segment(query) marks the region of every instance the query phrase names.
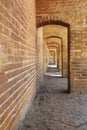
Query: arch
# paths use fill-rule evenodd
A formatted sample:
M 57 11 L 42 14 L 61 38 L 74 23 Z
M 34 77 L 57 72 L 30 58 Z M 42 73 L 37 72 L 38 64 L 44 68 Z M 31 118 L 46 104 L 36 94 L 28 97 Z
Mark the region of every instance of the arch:
M 68 69 L 67 67 L 68 75 L 68 92 L 70 92 L 70 87 L 71 89 L 70 82 L 70 24 L 66 22 L 64 22 L 60 20 L 51 19 L 50 17 L 50 19 L 46 18 L 43 17 L 41 20 L 37 21 L 37 25 L 36 23 L 37 28 L 43 27 L 49 25 L 60 25 L 67 28 L 67 32 L 68 38 L 67 36 L 68 43 L 68 47 L 67 51 L 68 55 L 67 59 L 68 61 Z M 63 40 L 62 37 L 53 35 L 51 36 L 49 36 L 44 39 L 54 38 L 58 38 L 62 40 L 61 41 Z M 37 15 L 37 20 L 39 18 Z M 62 45 L 62 44 L 61 43 L 61 45 Z
M 55 19 L 51 20 L 53 19 L 49 20 L 45 20 L 45 18 L 43 22 L 42 20 L 38 22 L 37 23 L 37 28 L 41 27 L 42 26 L 51 25 L 51 24 L 64 26 L 65 27 L 70 28 L 70 24 L 67 23 L 60 20 L 61 21 L 57 20 L 55 22 Z M 38 18 L 37 17 L 37 19 L 38 19 Z
M 59 43 L 56 43 L 56 44 L 52 42 L 50 43 L 51 42 L 47 43 L 47 46 L 54 46 L 59 47 Z
M 62 38 L 58 36 L 52 36 L 54 35 L 46 37 L 46 39 L 53 38 L 57 38 L 62 40 Z

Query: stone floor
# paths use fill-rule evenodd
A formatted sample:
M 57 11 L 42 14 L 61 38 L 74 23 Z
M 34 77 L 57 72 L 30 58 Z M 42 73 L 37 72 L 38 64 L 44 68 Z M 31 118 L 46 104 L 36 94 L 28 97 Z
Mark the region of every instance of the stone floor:
M 43 83 L 38 92 L 35 99 L 33 104 L 31 108 L 28 112 L 25 118 L 25 119 L 20 126 L 18 130 L 87 130 L 87 95 L 77 94 L 68 94 L 66 93 L 67 87 L 67 79 L 63 78 L 58 78 L 47 76 L 45 76 Z
M 53 65 L 49 65 L 46 73 L 45 74 L 45 75 L 50 76 L 58 77 L 62 77 L 62 73 L 57 69 L 57 66 Z

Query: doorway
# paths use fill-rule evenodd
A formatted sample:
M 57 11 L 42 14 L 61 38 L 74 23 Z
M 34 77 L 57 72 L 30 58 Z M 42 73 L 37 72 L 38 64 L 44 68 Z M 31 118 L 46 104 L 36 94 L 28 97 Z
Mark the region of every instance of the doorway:
M 40 32 L 40 34 L 37 34 L 38 38 L 40 37 L 41 33 L 43 34 L 43 39 L 41 45 L 42 43 L 43 49 L 43 75 L 46 74 L 44 75 L 53 76 L 59 78 L 66 78 L 67 80 L 67 90 L 69 90 L 69 62 L 69 42 L 68 38 L 69 40 L 68 31 L 69 33 L 68 27 L 61 25 L 52 24 L 48 25 L 45 25 L 38 28 L 38 29 L 42 28 L 42 32 Z

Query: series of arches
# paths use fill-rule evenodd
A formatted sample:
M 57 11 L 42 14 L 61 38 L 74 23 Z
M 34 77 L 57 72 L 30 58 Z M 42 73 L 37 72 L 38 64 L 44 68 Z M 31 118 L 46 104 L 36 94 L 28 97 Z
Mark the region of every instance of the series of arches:
M 58 51 L 61 56 L 60 57 L 60 61 L 59 62 L 62 62 L 60 64 L 62 65 L 59 65 L 59 64 L 57 60 L 56 62 L 57 59 L 58 61 L 58 58 L 56 58 L 55 62 L 55 63 L 59 69 L 61 71 L 62 77 L 64 77 L 63 70 L 64 65 L 63 60 L 64 54 L 63 53 L 64 49 L 63 51 L 63 45 L 64 47 L 63 42 L 64 42 L 63 37 L 62 37 L 59 35 L 50 35 L 45 37 L 45 41 L 49 50 L 49 53 L 54 50 L 54 54 L 57 55 L 59 55 L 55 53 L 57 52 L 58 54 Z M 66 49 L 67 53 L 67 69 L 66 67 L 67 71 L 67 76 L 66 76 L 68 80 L 68 86 L 67 84 L 68 88 L 68 92 L 70 92 L 70 25 L 67 23 L 60 21 L 56 20 L 58 21 L 52 20 L 48 21 L 42 21 L 44 22 L 40 21 L 41 22 L 37 23 L 37 29 L 42 28 L 40 27 L 45 27 L 50 25 L 50 26 L 54 25 L 55 26 L 59 26 L 63 27 L 67 29 L 67 44 L 66 42 L 67 46 L 67 51 Z M 59 43 L 54 41 L 56 40 L 53 39 L 61 40 L 61 42 Z M 51 38 L 52 39 L 55 40 L 50 42 L 49 42 Z M 61 67 L 60 68 L 58 67 L 60 66 Z

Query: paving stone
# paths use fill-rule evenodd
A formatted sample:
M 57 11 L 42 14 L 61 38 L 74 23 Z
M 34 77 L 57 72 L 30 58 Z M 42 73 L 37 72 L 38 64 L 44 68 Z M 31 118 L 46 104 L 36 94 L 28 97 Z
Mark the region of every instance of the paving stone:
M 45 76 L 43 83 L 39 90 L 35 99 L 32 107 L 27 114 L 21 128 L 18 130 L 87 130 L 87 95 L 83 94 L 69 94 L 65 93 L 67 89 L 67 79 L 65 78 L 57 78 L 53 77 Z

